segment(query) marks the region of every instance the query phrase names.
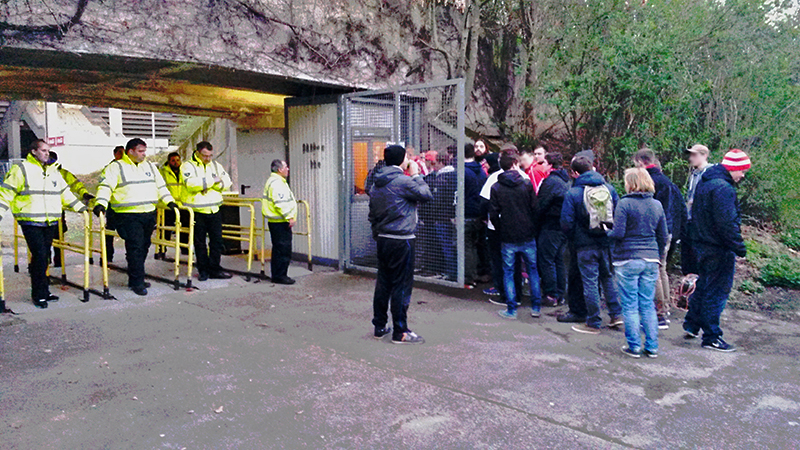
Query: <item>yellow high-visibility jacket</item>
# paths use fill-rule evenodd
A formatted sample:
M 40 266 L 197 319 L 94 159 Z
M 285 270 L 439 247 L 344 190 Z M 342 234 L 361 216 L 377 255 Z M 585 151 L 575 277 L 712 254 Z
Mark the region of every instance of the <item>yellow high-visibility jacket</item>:
M 181 203 L 185 197 L 184 189 L 182 178 L 180 171 L 176 174 L 168 164 L 164 164 L 160 169 L 163 178 L 169 191 L 176 202 Z
M 29 154 L 25 160 L 11 167 L 0 185 L 0 218 L 10 209 L 18 222 L 22 224 L 29 223 L 54 225 L 59 221 L 64 207 L 79 212 L 85 211 L 86 207 L 74 194 L 69 188 L 60 173 L 56 165 L 43 166 L 34 156 Z
M 214 161 L 204 165 L 195 151 L 190 161 L 184 162 L 181 166 L 181 174 L 183 178 L 184 192 L 183 204 L 199 213 L 209 214 L 216 213 L 221 205 L 223 200 L 222 192 L 230 189 L 232 182 L 228 174 L 218 162 Z M 214 183 L 214 175 L 221 179 L 221 183 Z
M 118 213 L 145 213 L 154 211 L 158 202 L 166 204 L 174 201 L 156 165 L 148 161 L 135 164 L 126 153 L 122 159 L 113 161 L 106 166 L 101 175 L 97 193 L 96 204 L 111 208 Z
M 272 173 L 265 184 L 263 195 L 262 208 L 262 212 L 269 222 L 287 222 L 291 219 L 296 219 L 297 213 L 297 203 L 295 198 L 289 187 L 288 182 L 279 173 Z
M 89 193 L 88 189 L 84 185 L 76 176 L 67 170 L 62 167 L 59 163 L 54 163 L 58 168 L 59 172 L 64 179 L 67 184 L 72 192 L 80 199 L 84 196 L 82 195 Z

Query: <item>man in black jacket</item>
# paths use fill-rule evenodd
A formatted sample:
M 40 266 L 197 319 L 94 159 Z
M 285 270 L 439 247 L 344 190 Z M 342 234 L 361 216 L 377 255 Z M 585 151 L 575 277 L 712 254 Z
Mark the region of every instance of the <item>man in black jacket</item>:
M 724 352 L 732 352 L 736 348 L 722 339 L 723 333 L 719 325 L 721 313 L 724 309 L 733 284 L 736 256 L 746 257 L 746 248 L 740 231 L 740 215 L 735 184 L 742 180 L 752 164 L 744 152 L 734 148 L 726 154 L 721 164 L 710 167 L 705 171 L 695 193 L 692 209 L 692 225 L 690 232 L 697 256 L 699 273 L 695 291 L 689 300 L 689 308 L 683 326 L 687 339 L 696 338 L 702 329 L 702 347 Z
M 560 217 L 565 194 L 569 188 L 569 175 L 563 167 L 563 156 L 559 153 L 548 153 L 542 166 L 551 173 L 542 182 L 539 188 L 538 197 L 539 210 L 542 223 L 537 243 L 539 271 L 543 296 L 543 305 L 548 306 L 556 306 L 563 301 L 566 288 L 566 269 L 564 261 L 564 254 L 566 246 L 566 236 L 561 228 Z
M 659 267 L 659 277 L 656 285 L 655 302 L 659 329 L 668 329 L 669 323 L 667 316 L 669 311 L 670 288 L 667 270 L 667 265 L 670 249 L 674 247 L 681 235 L 687 217 L 687 213 L 681 190 L 661 171 L 659 161 L 654 152 L 648 148 L 642 148 L 634 154 L 633 161 L 636 166 L 647 170 L 654 182 L 655 190 L 653 197 L 661 203 L 666 217 L 668 233 L 667 247 L 662 255 Z
M 387 311 L 390 302 L 394 329 L 391 342 L 398 344 L 424 344 L 424 339 L 408 329 L 407 314 L 413 285 L 415 232 L 417 224 L 417 204 L 433 200 L 430 189 L 419 174 L 417 164 L 409 164 L 406 151 L 402 146 L 392 145 L 384 150 L 385 166 L 377 171 L 374 184 L 369 192 L 370 198 L 368 218 L 371 224 L 373 235 L 377 242 L 378 271 L 373 302 L 373 313 L 374 337 L 380 339 L 392 330 L 386 327 L 388 319 Z M 402 172 L 407 169 L 412 176 L 407 176 Z
M 531 182 L 518 171 L 516 158 L 507 152 L 500 157 L 500 166 L 504 172 L 498 176 L 498 181 L 491 187 L 490 202 L 490 218 L 500 238 L 503 264 L 503 280 L 507 309 L 498 312 L 501 317 L 512 319 L 517 317 L 517 299 L 514 277 L 515 259 L 520 254 L 526 265 L 530 281 L 532 317 L 539 317 L 541 304 L 540 282 L 537 269 L 536 244 L 537 225 L 536 221 L 537 201 Z

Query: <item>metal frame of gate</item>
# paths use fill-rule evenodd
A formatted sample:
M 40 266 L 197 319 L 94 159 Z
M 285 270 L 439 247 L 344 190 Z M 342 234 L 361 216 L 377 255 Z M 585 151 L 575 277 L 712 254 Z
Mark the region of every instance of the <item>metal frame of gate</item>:
M 364 229 L 360 216 L 355 218 L 353 205 L 358 202 L 368 201 L 364 195 L 358 195 L 353 191 L 356 178 L 354 156 L 354 127 L 351 120 L 353 109 L 361 105 L 368 105 L 392 114 L 391 135 L 391 142 L 418 145 L 424 138 L 421 132 L 426 125 L 413 122 L 410 112 L 403 113 L 404 107 L 409 106 L 405 102 L 415 94 L 428 92 L 453 94 L 448 104 L 450 104 L 450 118 L 455 120 L 452 140 L 456 147 L 455 152 L 456 187 L 455 204 L 455 230 L 456 276 L 447 278 L 427 276 L 421 273 L 415 273 L 414 280 L 463 288 L 465 279 L 464 175 L 465 115 L 465 95 L 463 78 L 438 82 L 379 90 L 358 92 L 342 95 L 339 99 L 338 105 L 340 133 L 340 152 L 342 164 L 342 193 L 340 197 L 341 225 L 340 229 L 344 230 L 344 237 L 340 251 L 340 268 L 375 273 L 378 269 L 371 264 L 367 264 L 353 259 L 354 239 L 353 233 Z M 359 235 L 359 239 L 368 240 L 373 238 Z M 426 146 L 422 145 L 416 148 L 421 152 Z M 354 226 L 355 219 L 360 222 Z M 369 130 L 369 126 L 360 128 Z M 412 142 L 405 142 L 409 137 Z

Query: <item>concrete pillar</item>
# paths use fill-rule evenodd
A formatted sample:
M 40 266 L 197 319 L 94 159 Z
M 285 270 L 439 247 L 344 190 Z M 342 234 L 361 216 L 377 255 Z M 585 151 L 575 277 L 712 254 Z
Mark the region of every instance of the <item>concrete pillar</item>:
M 8 139 L 8 152 L 10 160 L 17 159 L 21 159 L 22 155 L 21 141 L 20 130 L 20 120 L 9 120 Z
M 122 118 L 122 110 L 117 108 L 109 108 L 109 124 L 111 137 L 118 137 L 123 135 Z
M 226 145 L 229 156 L 229 166 L 228 170 L 232 181 L 232 190 L 236 192 L 240 192 L 240 186 L 238 180 L 238 157 L 237 134 L 237 127 L 236 123 L 230 120 L 226 120 L 227 127 L 226 132 L 227 141 Z
M 45 134 L 47 135 L 41 138 L 46 140 L 49 137 L 54 137 L 62 134 L 62 130 L 60 125 L 60 121 L 58 117 L 58 103 L 50 102 L 45 102 Z

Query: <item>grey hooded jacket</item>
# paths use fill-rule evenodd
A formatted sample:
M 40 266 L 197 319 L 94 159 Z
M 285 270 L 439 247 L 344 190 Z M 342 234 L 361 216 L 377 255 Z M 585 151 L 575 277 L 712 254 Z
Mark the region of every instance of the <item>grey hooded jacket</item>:
M 382 168 L 376 173 L 374 185 L 370 191 L 369 213 L 368 218 L 371 224 L 374 237 L 386 237 L 398 239 L 413 239 L 417 224 L 417 204 L 433 200 L 433 196 L 428 186 L 421 176 L 408 177 L 398 166 L 387 166 Z

